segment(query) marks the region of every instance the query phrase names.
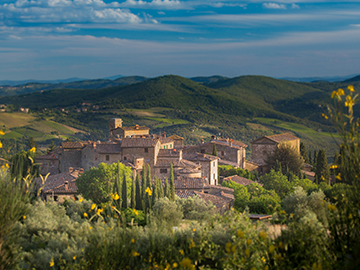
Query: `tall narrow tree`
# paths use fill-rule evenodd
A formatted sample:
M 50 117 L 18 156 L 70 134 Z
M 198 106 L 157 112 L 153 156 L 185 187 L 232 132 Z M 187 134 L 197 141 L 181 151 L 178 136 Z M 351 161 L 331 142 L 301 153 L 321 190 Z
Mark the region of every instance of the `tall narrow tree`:
M 159 196 L 159 198 L 164 198 L 164 192 L 163 183 L 161 179 L 158 179 L 158 186 L 159 192 L 158 190 Z
M 213 148 L 212 155 L 214 156 L 218 156 L 217 151 L 216 145 L 217 144 L 213 143 Z
M 158 200 L 158 189 L 157 185 L 158 181 L 157 181 L 156 177 L 155 177 L 152 187 L 152 194 L 151 201 L 152 199 L 151 204 L 151 205 L 155 205 L 156 200 Z
M 173 201 L 175 200 L 175 186 L 174 179 L 173 166 L 171 162 L 170 165 L 170 197 L 169 199 Z
M 304 162 L 307 163 L 309 162 L 308 159 L 306 147 L 304 143 L 302 142 L 300 142 L 300 153 L 303 158 Z
M 141 191 L 142 205 L 142 209 L 145 210 L 145 201 L 146 193 L 145 195 L 146 185 L 146 176 L 145 163 L 144 163 L 142 168 L 141 181 Z
M 313 166 L 314 164 L 316 167 L 317 157 L 317 152 L 315 148 L 314 150 L 313 162 Z
M 312 153 L 310 149 L 308 155 L 309 164 L 312 165 L 313 164 Z
M 325 151 L 322 149 L 320 149 L 317 156 L 316 169 L 316 174 L 318 182 L 317 184 L 319 184 L 319 182 L 324 181 L 329 184 L 330 184 L 330 174 L 326 156 Z
M 133 209 L 135 209 L 136 205 L 135 193 L 136 193 L 135 179 L 132 179 L 131 195 L 130 206 Z
M 144 205 L 144 209 L 146 214 L 148 214 L 150 209 L 151 209 L 151 198 L 150 198 L 152 194 L 151 187 L 151 169 L 149 163 L 147 167 L 146 182 L 145 196 Z
M 113 191 L 113 193 L 118 195 L 119 197 L 119 199 L 114 201 L 114 204 L 117 209 L 121 209 L 122 205 L 122 190 L 120 174 L 120 167 L 119 163 L 118 163 L 115 180 Z
M 142 200 L 141 189 L 140 182 L 140 178 L 139 174 L 137 174 L 136 179 L 136 192 L 135 196 L 136 200 L 135 206 L 137 210 L 141 210 L 143 209 Z
M 128 203 L 127 192 L 127 188 L 126 175 L 125 172 L 123 177 L 122 192 L 122 208 L 126 209 L 127 207 L 128 209 Z
M 169 200 L 170 198 L 170 189 L 167 177 L 165 180 L 165 187 L 164 196 L 168 198 Z

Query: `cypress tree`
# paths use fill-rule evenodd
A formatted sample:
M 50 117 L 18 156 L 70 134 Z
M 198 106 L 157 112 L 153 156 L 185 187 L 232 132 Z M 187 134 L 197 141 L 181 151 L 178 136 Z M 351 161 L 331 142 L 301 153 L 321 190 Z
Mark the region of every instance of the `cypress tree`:
M 133 179 L 132 182 L 131 192 L 131 196 L 130 207 L 133 209 L 135 209 L 136 205 L 135 194 L 136 187 L 135 186 L 135 179 Z
M 309 162 L 308 159 L 306 147 L 304 143 L 302 142 L 300 142 L 300 153 L 304 160 L 304 162 L 308 163 Z
M 118 194 L 119 198 L 119 199 L 114 201 L 114 204 L 117 209 L 121 209 L 122 203 L 122 191 L 120 177 L 120 168 L 118 163 L 118 166 L 116 174 L 114 186 L 113 191 L 114 194 Z
M 213 145 L 213 149 L 212 154 L 214 156 L 218 156 L 215 142 Z
M 157 183 L 158 181 L 156 179 L 155 177 L 155 179 L 152 186 L 152 195 L 151 200 L 152 200 L 151 204 L 152 206 L 155 205 L 156 200 L 158 200 L 158 192 Z
M 168 198 L 169 200 L 170 198 L 170 189 L 167 177 L 165 180 L 165 189 L 164 196 Z
M 325 152 L 323 149 L 320 149 L 317 156 L 316 169 L 316 174 L 318 182 L 317 184 L 322 181 L 326 181 L 326 183 L 330 184 L 330 174 L 327 162 L 327 160 Z
M 317 153 L 316 148 L 314 151 L 313 164 L 314 165 L 316 166 L 317 160 Z
M 161 179 L 158 179 L 158 186 L 159 192 L 158 190 L 159 198 L 164 198 L 164 191 L 163 184 Z
M 175 188 L 174 179 L 173 166 L 171 162 L 170 165 L 170 197 L 169 199 L 173 201 L 175 200 Z
M 146 193 L 145 195 L 146 185 L 146 175 L 145 164 L 143 164 L 141 181 L 141 191 L 142 205 L 142 209 L 145 210 L 145 201 Z
M 148 192 L 145 192 L 145 201 L 144 205 L 145 205 L 144 209 L 146 214 L 148 214 L 150 209 L 151 209 L 151 200 L 150 196 Z M 147 167 L 146 184 L 146 191 L 149 188 L 152 194 L 151 187 L 151 169 L 149 163 Z
M 142 210 L 143 208 L 142 201 L 142 197 L 140 183 L 140 178 L 139 174 L 137 174 L 136 179 L 136 192 L 135 196 L 136 200 L 135 206 L 137 210 Z
M 122 208 L 126 209 L 127 207 L 128 209 L 128 202 L 127 193 L 127 189 L 126 176 L 125 172 L 124 172 L 122 188 Z
M 309 164 L 312 165 L 313 164 L 312 153 L 310 149 L 308 155 Z

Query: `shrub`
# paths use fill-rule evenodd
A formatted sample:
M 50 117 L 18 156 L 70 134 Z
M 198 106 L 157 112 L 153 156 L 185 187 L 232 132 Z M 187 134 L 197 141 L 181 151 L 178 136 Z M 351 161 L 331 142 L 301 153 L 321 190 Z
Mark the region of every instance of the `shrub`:
M 179 199 L 176 201 L 178 205 L 182 208 L 184 219 L 193 220 L 202 220 L 207 219 L 212 216 L 216 214 L 217 212 L 215 208 L 212 204 L 208 204 L 208 205 L 200 198 L 196 196 L 195 197 L 191 197 L 184 199 Z
M 156 201 L 156 202 L 152 209 L 152 215 L 153 221 L 161 223 L 165 223 L 169 225 L 170 226 L 175 226 L 179 224 L 183 217 L 183 213 L 181 207 L 176 202 L 172 201 L 165 197 Z

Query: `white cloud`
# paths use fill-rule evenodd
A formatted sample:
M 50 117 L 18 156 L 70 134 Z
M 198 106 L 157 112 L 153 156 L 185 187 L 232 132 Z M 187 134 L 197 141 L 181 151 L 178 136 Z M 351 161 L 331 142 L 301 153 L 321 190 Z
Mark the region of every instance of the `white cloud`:
M 150 2 L 139 0 L 127 0 L 124 2 L 119 4 L 120 6 L 127 7 L 147 8 L 155 8 L 174 9 L 182 9 L 187 7 L 187 6 L 178 0 L 153 0 Z
M 2 16 L 3 21 L 14 21 L 18 23 L 34 22 L 39 23 L 57 23 L 61 22 L 68 23 L 75 22 L 79 23 L 98 22 L 129 23 L 140 23 L 143 21 L 139 16 L 132 13 L 126 9 L 114 8 L 114 3 L 107 4 L 101 0 L 18 0 L 13 4 L 6 4 L 0 5 L 0 13 Z
M 264 3 L 262 6 L 267 9 L 286 9 L 286 6 L 284 4 L 272 3 Z
M 299 5 L 298 5 L 294 3 L 291 5 L 292 10 L 293 9 L 299 9 L 300 8 Z
M 243 7 L 243 8 L 247 7 L 247 4 L 239 3 L 229 3 L 221 2 L 218 2 L 214 3 L 209 3 L 210 6 L 218 8 L 225 7 Z

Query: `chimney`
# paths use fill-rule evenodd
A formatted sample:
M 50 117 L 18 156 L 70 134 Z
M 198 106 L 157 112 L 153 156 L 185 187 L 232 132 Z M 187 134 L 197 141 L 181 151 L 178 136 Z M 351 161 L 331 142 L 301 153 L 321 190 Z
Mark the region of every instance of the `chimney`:
M 136 124 L 135 127 L 135 129 L 139 129 L 139 125 Z
M 72 168 L 74 167 L 69 167 L 68 171 L 69 169 L 69 173 L 72 173 L 74 169 Z
M 68 181 L 65 181 L 64 184 L 65 190 L 68 191 L 69 189 L 68 185 L 69 185 Z
M 84 173 L 84 169 L 82 168 L 79 169 L 79 174 L 80 174 Z
M 211 138 L 211 140 L 215 140 L 216 139 L 216 135 L 212 135 Z
M 204 144 L 204 139 L 201 139 L 201 144 Z
M 163 132 L 162 135 L 165 139 L 166 136 L 166 132 Z
M 96 148 L 96 142 L 93 142 L 92 145 L 95 150 Z

